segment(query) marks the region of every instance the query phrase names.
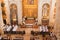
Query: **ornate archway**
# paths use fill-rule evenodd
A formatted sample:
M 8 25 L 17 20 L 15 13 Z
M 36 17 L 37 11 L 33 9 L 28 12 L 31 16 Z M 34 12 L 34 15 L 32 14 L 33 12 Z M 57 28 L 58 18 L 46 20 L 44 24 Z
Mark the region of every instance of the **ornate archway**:
M 43 4 L 42 9 L 42 23 L 46 23 L 49 24 L 49 17 L 50 9 L 50 5 L 48 3 L 44 3 L 46 4 Z
M 18 24 L 18 19 L 17 10 L 17 6 L 15 4 L 11 4 L 10 7 L 10 14 L 11 24 Z

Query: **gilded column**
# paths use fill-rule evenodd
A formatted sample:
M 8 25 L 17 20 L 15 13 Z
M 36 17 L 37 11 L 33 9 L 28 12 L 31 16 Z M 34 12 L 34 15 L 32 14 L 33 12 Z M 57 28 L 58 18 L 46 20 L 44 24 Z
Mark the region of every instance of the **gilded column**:
M 41 2 L 42 1 L 38 0 L 38 24 L 41 24 L 42 14 L 42 7 Z
M 22 0 L 18 0 L 17 4 L 18 14 L 18 24 L 21 24 L 22 22 Z
M 54 15 L 54 9 L 56 0 L 55 2 L 55 0 L 51 0 L 50 6 L 50 10 L 49 19 L 49 25 L 52 26 L 54 25 L 54 20 L 55 22 Z M 52 21 L 51 22 L 51 20 L 52 20 Z

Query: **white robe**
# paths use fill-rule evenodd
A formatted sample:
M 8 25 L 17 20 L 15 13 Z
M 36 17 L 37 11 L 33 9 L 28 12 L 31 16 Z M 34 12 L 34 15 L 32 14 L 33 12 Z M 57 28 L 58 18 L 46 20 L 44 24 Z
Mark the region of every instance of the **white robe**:
M 13 27 L 12 26 L 8 26 L 7 31 L 11 31 L 9 30 Z
M 40 28 L 40 33 L 42 31 L 42 27 L 40 25 L 39 30 Z
M 47 26 L 40 26 L 40 32 L 43 31 L 44 32 L 48 32 L 48 30 Z
M 47 29 L 44 31 L 48 32 L 48 27 L 46 26 L 45 28 Z
M 12 31 L 16 31 L 18 27 L 19 26 L 15 25 Z

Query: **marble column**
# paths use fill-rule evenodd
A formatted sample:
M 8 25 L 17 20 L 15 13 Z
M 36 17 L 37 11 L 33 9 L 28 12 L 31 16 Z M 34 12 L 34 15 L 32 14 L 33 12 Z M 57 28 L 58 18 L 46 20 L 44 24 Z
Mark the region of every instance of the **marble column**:
M 57 4 L 56 9 L 56 17 L 55 26 L 54 30 L 55 28 L 56 37 L 57 35 L 58 40 L 60 40 L 60 0 L 56 0 L 57 3 L 56 6 Z
M 21 24 L 22 22 L 22 0 L 18 0 L 17 4 L 18 12 L 18 24 Z
M 9 2 L 8 0 L 4 0 L 5 5 L 6 9 L 5 14 L 6 12 L 6 18 L 7 16 L 6 20 L 7 24 L 10 24 L 10 13 Z
M 3 23 L 2 12 L 1 1 L 0 2 L 0 27 L 3 27 L 4 24 Z
M 57 1 L 53 0 L 52 0 L 50 5 L 50 9 L 49 18 L 49 25 L 52 26 L 54 25 L 54 20 L 53 15 L 54 17 L 54 12 L 55 2 Z
M 42 16 L 42 7 L 41 2 L 42 1 L 38 0 L 38 24 L 39 24 L 43 23 L 41 22 Z

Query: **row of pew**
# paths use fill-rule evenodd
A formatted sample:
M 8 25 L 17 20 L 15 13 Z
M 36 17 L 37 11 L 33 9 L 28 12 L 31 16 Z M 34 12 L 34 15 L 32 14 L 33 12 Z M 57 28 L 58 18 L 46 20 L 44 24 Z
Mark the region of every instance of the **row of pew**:
M 25 31 L 4 31 L 4 34 L 19 34 L 24 35 L 25 33 Z
M 23 35 L 26 34 L 25 31 L 4 31 L 4 34 L 19 34 Z M 31 35 L 49 35 L 51 33 L 49 32 L 45 32 L 35 31 L 31 31 Z
M 13 38 L 13 40 L 25 40 L 23 36 L 26 34 L 26 32 L 24 31 L 4 31 L 4 34 L 16 35 L 14 34 L 18 35 L 16 34 L 23 35 L 20 37 Z M 45 37 L 45 35 L 50 35 L 50 33 L 49 32 L 45 32 L 35 31 L 31 31 L 31 35 L 36 38 L 30 38 L 30 40 L 34 40 L 37 39 L 35 40 L 39 39 L 39 37 L 35 37 L 35 36 L 42 35 L 42 37 Z M 6 37 L 7 38 L 2 37 L 0 40 L 12 40 L 10 38 Z
M 24 40 L 24 38 L 22 37 L 18 38 L 14 38 L 13 40 Z M 3 38 L 1 39 L 0 40 L 12 40 L 9 38 Z
M 50 35 L 50 32 L 45 32 L 35 31 L 31 31 L 31 34 L 34 36 L 43 35 L 41 36 Z

